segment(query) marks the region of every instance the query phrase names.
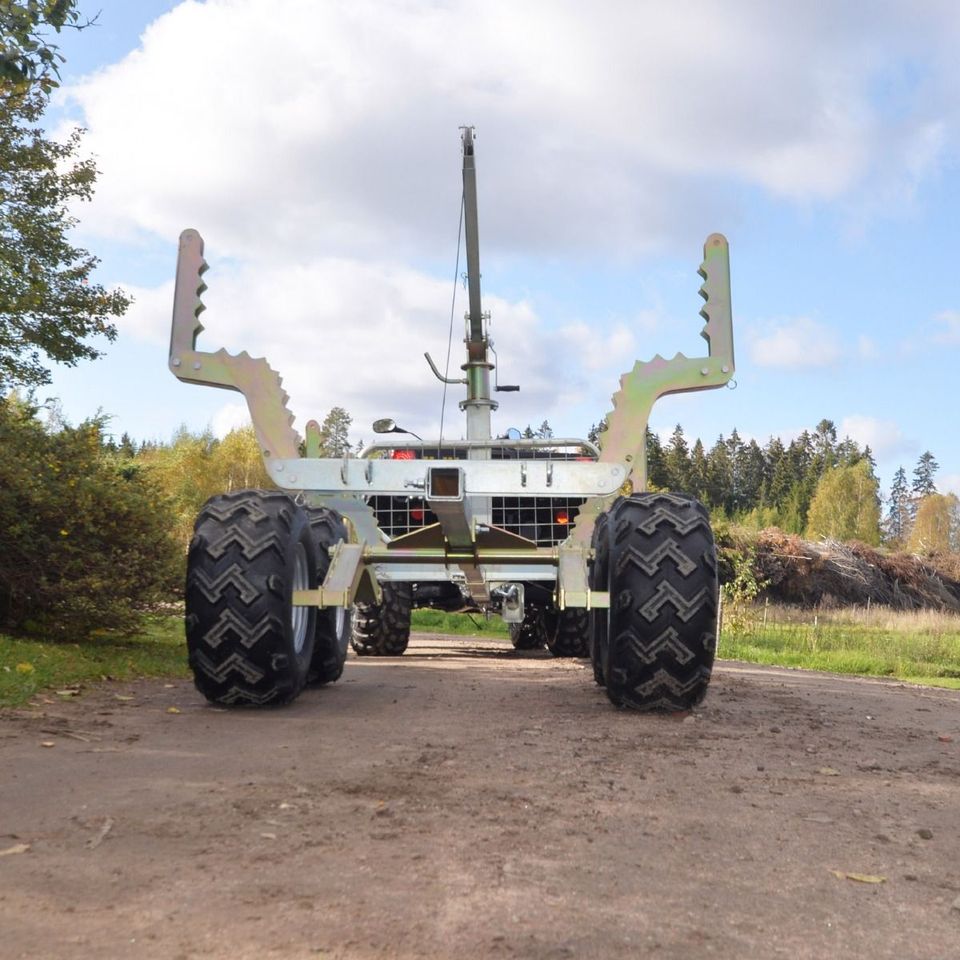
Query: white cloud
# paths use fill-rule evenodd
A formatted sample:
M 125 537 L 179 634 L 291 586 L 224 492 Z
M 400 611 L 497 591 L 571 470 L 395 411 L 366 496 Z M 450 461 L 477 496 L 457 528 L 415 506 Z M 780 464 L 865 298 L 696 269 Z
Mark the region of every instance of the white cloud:
M 774 321 L 768 324 L 765 333 L 755 333 L 749 343 L 749 352 L 752 360 L 759 366 L 792 369 L 814 368 L 830 366 L 838 362 L 842 354 L 840 342 L 836 332 L 822 323 L 806 317 L 799 317 Z
M 217 236 L 224 253 L 264 261 L 303 254 L 409 258 L 446 249 L 459 197 L 457 124 L 477 123 L 482 192 L 484 241 L 490 249 L 604 250 L 630 255 L 700 230 L 730 204 L 716 184 L 731 181 L 802 201 L 835 198 L 882 183 L 916 183 L 950 142 L 932 112 L 948 109 L 934 94 L 949 85 L 949 11 L 874 10 L 869 21 L 829 9 L 710 2 L 650 6 L 610 0 L 591 12 L 573 0 L 406 2 L 279 0 L 186 1 L 148 27 L 139 50 L 72 87 L 101 170 L 95 202 L 84 216 L 84 229 L 127 238 L 144 234 L 173 238 L 187 224 Z M 921 54 L 932 81 L 901 94 L 897 124 L 882 123 L 876 77 Z
M 839 426 L 839 436 L 849 437 L 861 446 L 869 446 L 875 457 L 882 459 L 906 452 L 913 448 L 913 443 L 908 439 L 895 421 L 857 414 L 843 418 Z
M 332 406 L 342 406 L 354 416 L 353 435 L 369 439 L 371 420 L 389 415 L 418 433 L 435 435 L 439 425 L 443 387 L 430 373 L 422 354 L 428 350 L 442 372 L 446 360 L 451 290 L 449 282 L 437 280 L 423 273 L 378 262 L 323 258 L 307 263 L 228 266 L 217 262 L 208 244 L 204 323 L 197 349 L 263 355 L 281 376 L 300 432 L 308 418 L 322 419 Z M 499 351 L 500 381 L 521 384 L 521 393 L 496 394 L 510 423 L 535 423 L 590 394 L 580 352 L 570 349 L 567 337 L 548 337 L 531 305 L 487 295 L 483 306 L 491 313 L 490 334 Z M 130 325 L 135 335 L 151 342 L 168 340 L 173 288 L 168 284 L 155 290 L 138 290 L 138 311 Z M 462 377 L 465 298 L 458 297 L 451 347 L 449 377 Z M 446 391 L 445 434 L 460 436 L 464 419 L 457 406 L 466 388 L 455 384 Z M 211 425 L 220 436 L 245 418 L 245 405 L 232 403 L 221 408 Z M 623 328 L 615 328 L 602 342 L 605 348 L 621 353 L 632 340 Z
M 632 368 L 637 356 L 637 344 L 635 335 L 624 323 L 617 323 L 610 331 L 599 331 L 586 323 L 578 322 L 564 327 L 560 332 L 560 336 L 564 342 L 564 352 L 578 359 L 578 364 L 587 371 L 594 373 L 601 371 L 614 372 L 618 375 Z
M 933 318 L 933 331 L 930 338 L 936 343 L 946 345 L 960 345 L 960 310 L 943 310 Z
M 865 335 L 859 335 L 857 341 L 857 353 L 861 360 L 870 361 L 878 359 L 881 355 L 876 341 L 872 338 Z
M 157 287 L 143 287 L 124 283 L 124 290 L 132 297 L 133 302 L 125 315 L 118 320 L 117 325 L 122 334 L 128 334 L 142 341 L 158 344 L 169 341 L 174 289 L 173 279 Z
M 215 436 L 221 439 L 234 430 L 251 424 L 248 408 L 245 402 L 238 403 L 228 403 L 215 412 L 211 420 L 211 430 Z
M 132 54 L 69 89 L 101 172 L 94 200 L 82 210 L 81 233 L 140 243 L 154 255 L 188 225 L 202 230 L 213 262 L 201 346 L 264 354 L 285 377 L 299 425 L 338 404 L 350 409 L 361 436 L 372 418 L 391 414 L 422 434 L 437 424 L 441 389 L 420 356 L 428 348 L 439 364 L 445 354 L 450 292 L 446 264 L 452 257 L 460 192 L 459 123 L 477 124 L 481 239 L 485 265 L 532 263 L 543 273 L 585 263 L 621 262 L 681 242 L 687 252 L 711 229 L 737 223 L 758 193 L 805 206 L 870 198 L 883 217 L 955 150 L 958 22 L 950 6 L 879 5 L 866 20 L 843 6 L 722 4 L 709 0 L 657 5 L 602 0 L 597 10 L 571 0 L 487 0 L 396 0 L 190 0 L 153 22 Z M 608 409 L 617 374 L 653 352 L 635 344 L 641 325 L 613 320 L 586 331 L 576 310 L 557 312 L 567 331 L 554 333 L 546 304 L 487 296 L 504 382 L 522 384 L 521 394 L 501 394 L 501 422 L 522 426 L 578 406 L 597 418 Z M 828 327 L 802 316 L 773 323 L 746 346 L 756 363 L 782 368 L 830 366 L 845 352 L 869 358 L 876 348 L 866 339 L 842 343 Z M 121 327 L 160 344 L 168 337 L 171 287 L 135 288 L 122 276 L 138 300 Z M 461 424 L 458 387 L 448 393 L 447 424 Z M 460 304 L 451 354 L 458 368 L 462 353 Z M 671 340 L 661 352 L 691 347 Z M 656 311 L 639 318 L 655 328 Z

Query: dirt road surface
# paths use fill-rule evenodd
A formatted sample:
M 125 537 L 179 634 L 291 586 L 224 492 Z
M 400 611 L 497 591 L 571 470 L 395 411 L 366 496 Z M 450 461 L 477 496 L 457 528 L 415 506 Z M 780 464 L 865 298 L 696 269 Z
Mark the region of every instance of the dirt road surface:
M 584 663 L 515 652 L 502 642 L 420 636 L 400 660 L 350 660 L 341 683 L 309 690 L 289 709 L 220 710 L 205 703 L 189 682 L 106 684 L 72 700 L 49 695 L 32 708 L 0 713 L 0 957 L 12 958 L 197 958 L 626 958 L 960 958 L 960 692 L 726 663 L 719 665 L 705 705 L 685 717 L 646 716 L 614 710 Z

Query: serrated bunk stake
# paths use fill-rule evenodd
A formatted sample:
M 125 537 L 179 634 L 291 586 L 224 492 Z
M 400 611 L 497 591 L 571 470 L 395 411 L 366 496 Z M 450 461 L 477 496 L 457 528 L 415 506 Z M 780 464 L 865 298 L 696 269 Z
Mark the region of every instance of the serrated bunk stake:
M 701 333 L 708 346 L 708 356 L 689 358 L 678 352 L 671 360 L 658 355 L 646 362 L 637 361 L 633 368 L 620 378 L 620 388 L 612 397 L 613 410 L 606 417 L 606 429 L 599 435 L 600 461 L 624 463 L 629 472 L 623 488 L 624 493 L 645 490 L 647 485 L 646 432 L 652 407 L 659 398 L 671 394 L 718 388 L 726 385 L 732 378 L 735 368 L 733 341 L 728 242 L 722 234 L 714 233 L 704 243 L 704 259 L 697 273 L 704 279 L 699 292 L 705 303 L 699 314 L 706 322 Z M 572 535 L 576 542 L 588 543 L 597 516 L 611 504 L 613 497 L 596 497 L 586 501 L 578 514 Z

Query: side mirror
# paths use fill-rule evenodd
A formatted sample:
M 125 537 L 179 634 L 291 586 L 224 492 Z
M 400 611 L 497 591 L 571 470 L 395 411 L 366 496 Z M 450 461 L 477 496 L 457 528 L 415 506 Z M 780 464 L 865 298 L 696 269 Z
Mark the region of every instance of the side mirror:
M 390 418 L 384 418 L 373 421 L 372 428 L 374 433 L 381 434 L 396 432 L 398 432 L 396 422 Z

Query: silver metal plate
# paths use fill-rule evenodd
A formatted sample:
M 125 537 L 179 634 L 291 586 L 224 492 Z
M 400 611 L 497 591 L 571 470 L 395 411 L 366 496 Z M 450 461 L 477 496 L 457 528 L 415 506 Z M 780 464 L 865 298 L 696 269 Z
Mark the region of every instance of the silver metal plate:
M 602 496 L 611 494 L 618 490 L 627 476 L 626 466 L 618 463 L 534 460 L 500 461 L 465 460 L 443 462 L 444 467 L 461 469 L 463 473 L 464 493 L 473 496 L 503 496 L 526 497 L 551 496 Z M 327 494 L 356 493 L 402 496 L 426 492 L 428 471 L 436 462 L 421 460 L 367 460 L 354 458 L 345 460 L 321 459 L 274 459 L 267 462 L 270 476 L 279 487 L 290 490 L 301 490 Z

